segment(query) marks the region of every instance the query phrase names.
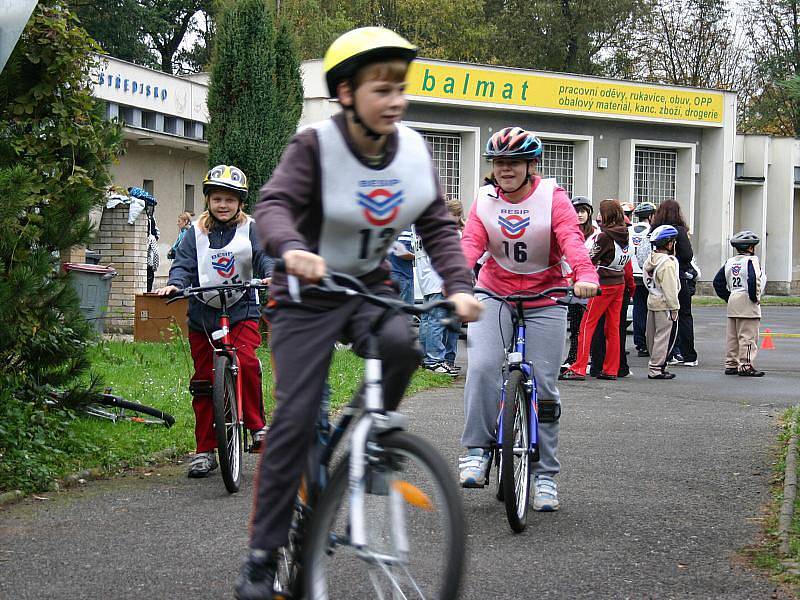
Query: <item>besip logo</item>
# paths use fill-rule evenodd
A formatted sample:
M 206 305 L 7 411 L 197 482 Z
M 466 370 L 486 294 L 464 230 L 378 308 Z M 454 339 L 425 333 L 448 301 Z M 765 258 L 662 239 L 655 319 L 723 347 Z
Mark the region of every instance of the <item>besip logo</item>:
M 741 265 L 739 264 L 734 264 L 731 269 L 731 273 L 733 276 L 737 276 L 740 274 L 741 270 Z
M 402 189 L 396 192 L 381 187 L 366 193 L 359 191 L 357 193 L 357 202 L 364 210 L 364 215 L 368 222 L 376 226 L 384 226 L 392 222 L 398 215 L 400 206 L 404 200 L 404 193 Z
M 222 277 L 229 279 L 235 274 L 235 257 L 232 255 L 225 255 L 213 258 L 212 259 L 212 267 Z
M 530 224 L 530 217 L 523 217 L 519 215 L 514 215 L 502 216 L 502 215 L 498 217 L 498 223 L 503 234 L 505 236 L 510 239 L 517 239 L 523 236 L 527 228 Z

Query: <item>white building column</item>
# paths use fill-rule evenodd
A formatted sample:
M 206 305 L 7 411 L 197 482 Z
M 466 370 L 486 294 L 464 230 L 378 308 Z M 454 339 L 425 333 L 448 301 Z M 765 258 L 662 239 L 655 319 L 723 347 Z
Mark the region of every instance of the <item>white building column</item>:
M 766 222 L 766 274 L 768 281 L 768 293 L 789 294 L 792 278 L 795 182 L 794 166 L 800 164 L 800 142 L 793 138 L 773 138 L 772 143 L 771 161 L 768 178 L 769 183 Z
M 702 150 L 699 180 L 699 198 L 697 204 L 697 220 L 694 227 L 693 246 L 695 256 L 702 272 L 702 281 L 710 281 L 728 257 L 729 239 L 733 225 L 735 148 L 736 134 L 736 97 L 732 94 L 725 94 L 725 111 L 723 128 L 704 129 L 701 145 Z

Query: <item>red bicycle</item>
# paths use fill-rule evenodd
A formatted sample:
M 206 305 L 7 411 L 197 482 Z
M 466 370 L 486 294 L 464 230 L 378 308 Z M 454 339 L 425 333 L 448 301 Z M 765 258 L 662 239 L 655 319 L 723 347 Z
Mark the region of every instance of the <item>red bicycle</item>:
M 243 453 L 253 448 L 253 441 L 244 426 L 242 404 L 242 381 L 239 376 L 240 370 L 235 341 L 230 334 L 230 316 L 228 312 L 229 299 L 235 294 L 268 288 L 258 278 L 251 282 L 199 287 L 185 288 L 166 301 L 170 303 L 184 297 L 197 296 L 216 293 L 220 303 L 219 329 L 210 333 L 209 341 L 214 347 L 213 373 L 209 391 L 212 398 L 214 417 L 214 428 L 217 442 L 219 463 L 224 484 L 229 493 L 235 493 L 240 489 L 242 474 Z

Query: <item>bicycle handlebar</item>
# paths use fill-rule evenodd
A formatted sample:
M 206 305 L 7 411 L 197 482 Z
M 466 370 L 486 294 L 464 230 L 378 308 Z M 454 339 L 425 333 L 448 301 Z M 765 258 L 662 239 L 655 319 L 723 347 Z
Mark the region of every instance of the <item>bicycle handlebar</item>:
M 189 296 L 213 291 L 241 290 L 256 289 L 265 289 L 269 287 L 267 284 L 263 284 L 261 279 L 256 278 L 248 282 L 229 284 L 224 284 L 208 286 L 189 287 L 178 291 L 167 297 L 166 305 Z
M 373 294 L 360 279 L 348 274 L 329 270 L 324 277 L 320 280 L 320 284 L 306 287 L 304 291 L 317 291 L 334 294 L 342 294 L 354 297 L 359 297 L 372 304 L 387 309 L 396 310 L 410 315 L 419 316 L 439 308 L 443 308 L 450 314 L 450 318 L 442 319 L 442 323 L 447 327 L 454 330 L 458 330 L 457 320 L 451 318 L 455 310 L 455 305 L 449 300 L 440 300 L 423 304 L 418 306 L 408 304 L 399 299 L 389 298 Z M 276 259 L 273 268 L 274 272 L 286 273 L 284 259 Z M 340 281 L 345 283 L 348 285 L 341 285 Z
M 574 291 L 574 287 L 555 287 L 547 289 L 541 292 L 533 292 L 525 294 L 514 294 L 502 296 L 483 288 L 475 287 L 474 293 L 480 293 L 503 302 L 516 303 L 534 301 L 540 299 L 548 299 L 558 304 L 567 306 L 573 303 Z M 553 294 L 564 293 L 564 297 L 554 297 Z M 596 295 L 600 295 L 600 289 Z

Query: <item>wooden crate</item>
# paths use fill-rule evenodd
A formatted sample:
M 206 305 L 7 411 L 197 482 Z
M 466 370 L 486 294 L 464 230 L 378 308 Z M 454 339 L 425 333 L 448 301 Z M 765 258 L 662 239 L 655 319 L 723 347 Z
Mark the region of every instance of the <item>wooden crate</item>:
M 179 326 L 184 336 L 188 336 L 187 318 L 186 316 L 188 300 L 184 298 L 167 305 L 164 297 L 160 297 L 153 293 L 143 293 L 135 295 L 134 331 L 134 341 L 168 341 L 173 336 L 170 327 L 174 323 Z

